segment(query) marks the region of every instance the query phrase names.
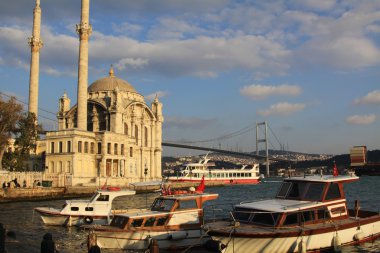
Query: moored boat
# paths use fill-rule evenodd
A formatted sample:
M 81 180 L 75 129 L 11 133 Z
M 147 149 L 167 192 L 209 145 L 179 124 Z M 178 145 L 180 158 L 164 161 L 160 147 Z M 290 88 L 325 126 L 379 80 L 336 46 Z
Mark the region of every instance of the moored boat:
M 168 177 L 168 181 L 177 182 L 200 182 L 204 178 L 205 182 L 222 182 L 226 184 L 255 184 L 259 183 L 262 177 L 259 172 L 259 164 L 254 164 L 250 166 L 242 165 L 241 168 L 235 168 L 231 169 L 223 168 L 217 168 L 214 162 L 211 162 L 209 158 L 208 160 L 207 155 L 204 158 L 197 162 L 184 164 L 182 168 L 179 170 L 177 175 Z
M 275 198 L 267 200 L 248 202 L 243 202 L 234 206 L 230 220 L 220 221 L 207 224 L 203 227 L 216 243 L 221 251 L 225 253 L 286 252 L 317 252 L 326 250 L 337 249 L 345 245 L 356 244 L 367 241 L 374 240 L 380 236 L 380 216 L 378 212 L 362 210 L 356 201 L 354 209 L 348 209 L 343 187 L 345 183 L 353 182 L 360 179 L 354 175 L 315 175 L 302 177 L 291 177 L 284 180 Z
M 97 239 L 97 245 L 101 248 L 132 250 L 144 250 L 148 248 L 153 239 L 157 242 L 159 249 L 174 250 L 201 245 L 211 238 L 202 230 L 203 220 L 203 206 L 204 202 L 218 198 L 218 194 L 214 194 L 202 193 L 194 191 L 190 192 L 181 191 L 180 194 L 163 195 L 156 198 L 153 203 L 150 209 L 137 211 L 115 215 L 109 226 L 94 226 L 91 228 Z
M 124 190 L 117 187 L 108 187 L 104 189 L 97 190 L 89 200 L 66 200 L 66 201 L 62 208 L 44 207 L 37 207 L 33 209 L 39 213 L 44 224 L 49 225 L 61 225 L 70 226 L 74 225 L 79 226 L 85 224 L 109 224 L 114 214 L 114 213 L 123 212 L 122 210 L 112 210 L 112 203 L 115 198 L 122 196 L 134 195 L 137 192 L 130 190 Z

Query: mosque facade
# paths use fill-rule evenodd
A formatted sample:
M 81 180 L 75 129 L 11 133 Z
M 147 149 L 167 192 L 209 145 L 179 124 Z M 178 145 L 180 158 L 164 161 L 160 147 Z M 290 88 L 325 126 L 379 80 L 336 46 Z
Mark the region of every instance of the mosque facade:
M 112 65 L 108 75 L 88 85 L 88 41 L 92 31 L 92 27 L 89 23 L 89 0 L 82 0 L 81 23 L 76 26 L 80 41 L 79 50 L 77 104 L 71 107 L 71 100 L 65 92 L 59 100 L 58 125 L 58 131 L 51 131 L 46 133 L 46 139 L 42 141 L 45 155 L 43 179 L 53 181 L 53 186 L 104 185 L 124 185 L 129 183 L 161 179 L 162 135 L 162 126 L 163 122 L 162 105 L 156 97 L 149 107 L 143 96 L 137 92 L 131 84 L 115 76 Z M 32 55 L 30 77 L 29 111 L 37 114 L 38 92 L 39 52 L 42 44 L 29 43 L 32 49 Z M 38 42 L 42 41 L 39 37 L 41 14 L 40 1 L 36 0 L 36 6 L 34 10 L 34 28 L 32 38 Z

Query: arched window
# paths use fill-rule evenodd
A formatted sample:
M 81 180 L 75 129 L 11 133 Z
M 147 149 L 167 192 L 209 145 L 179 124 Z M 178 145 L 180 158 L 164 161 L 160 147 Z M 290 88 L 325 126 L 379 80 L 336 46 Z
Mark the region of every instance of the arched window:
M 138 127 L 139 126 L 135 125 L 135 137 L 136 145 L 138 145 Z
M 102 152 L 102 143 L 100 142 L 98 142 L 98 147 L 97 154 L 101 154 Z
M 145 134 L 144 132 L 144 143 L 147 148 L 148 144 L 148 129 L 146 126 L 144 129 Z
M 124 123 L 124 134 L 127 135 L 128 135 L 128 124 L 126 123 Z

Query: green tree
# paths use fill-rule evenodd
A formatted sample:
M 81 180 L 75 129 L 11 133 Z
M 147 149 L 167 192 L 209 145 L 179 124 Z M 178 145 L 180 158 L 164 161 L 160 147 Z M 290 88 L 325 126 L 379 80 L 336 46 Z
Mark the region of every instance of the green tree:
M 0 171 L 2 168 L 2 163 L 3 157 L 10 139 L 17 133 L 17 123 L 22 117 L 22 109 L 23 109 L 22 105 L 16 102 L 16 97 L 11 97 L 7 102 L 0 95 Z
M 42 133 L 42 126 L 37 124 L 36 125 L 37 119 L 34 113 L 25 113 L 19 120 L 17 123 L 17 128 L 16 132 L 17 132 L 15 140 L 15 145 L 16 149 L 13 155 L 12 159 L 16 159 L 12 162 L 14 169 L 19 170 L 24 170 L 24 166 L 26 161 L 30 160 L 30 153 L 31 151 L 35 152 L 37 147 L 36 143 L 39 138 L 38 133 Z

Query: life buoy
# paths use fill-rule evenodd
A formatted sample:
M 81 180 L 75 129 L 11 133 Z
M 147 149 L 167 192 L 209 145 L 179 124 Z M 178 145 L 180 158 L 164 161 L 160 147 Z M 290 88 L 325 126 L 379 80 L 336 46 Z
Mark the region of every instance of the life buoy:
M 87 224 L 91 224 L 93 222 L 93 218 L 89 216 L 85 216 L 87 217 L 84 217 L 84 222 Z

